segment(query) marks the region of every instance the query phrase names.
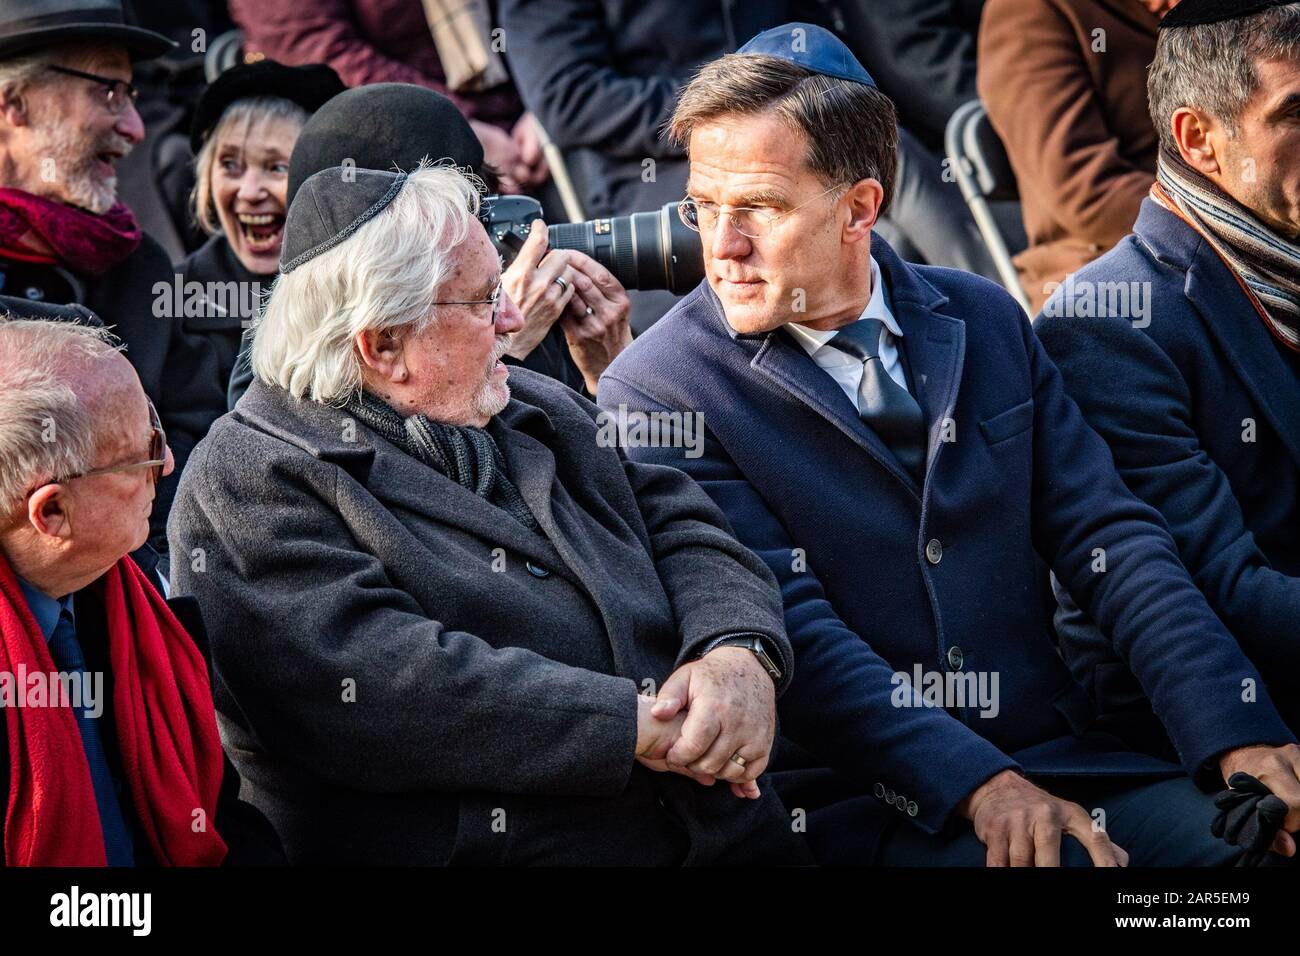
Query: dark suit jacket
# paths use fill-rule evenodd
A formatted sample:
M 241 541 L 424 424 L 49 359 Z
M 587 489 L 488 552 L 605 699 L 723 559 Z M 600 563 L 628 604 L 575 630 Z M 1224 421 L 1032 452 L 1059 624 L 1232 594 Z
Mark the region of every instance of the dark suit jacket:
M 229 848 L 223 865 L 275 865 L 285 863 L 284 853 L 275 832 L 262 814 L 250 805 L 239 800 L 241 780 L 229 758 L 223 754 L 224 771 L 214 826 Z M 110 767 L 115 779 L 121 780 L 122 772 L 112 709 L 113 677 L 108 654 L 108 644 L 103 606 L 91 589 L 85 589 L 74 596 L 77 637 L 83 649 L 88 670 L 105 674 L 103 689 L 104 702 L 102 737 Z M 207 641 L 197 603 L 191 598 L 178 597 L 169 600 L 168 605 L 202 652 L 208 657 Z M 121 787 L 119 797 L 133 828 L 137 866 L 156 865 L 145 836 L 131 810 L 131 797 L 128 789 Z M 0 709 L 0 794 L 9 792 L 9 767 L 8 734 L 3 732 L 4 712 Z M 3 832 L 0 828 L 0 866 L 4 865 Z M 154 568 L 146 567 L 152 581 Z
M 601 407 L 702 412 L 709 439 L 698 459 L 673 448 L 630 448 L 633 458 L 679 465 L 697 478 L 726 512 L 739 537 L 765 558 L 783 587 L 787 628 L 798 663 L 794 682 L 779 704 L 784 734 L 865 789 L 899 793 L 918 806 L 915 824 L 937 831 L 964 797 L 996 772 L 1016 765 L 1036 775 L 1177 774 L 1177 767 L 1130 751 L 1117 741 L 1090 736 L 1090 708 L 1053 646 L 1045 562 L 1101 621 L 1114 646 L 1148 686 L 1187 771 L 1196 772 L 1218 752 L 1251 742 L 1293 739 L 1266 696 L 1247 706 L 1239 697 L 1240 680 L 1258 674 L 1188 579 L 1160 515 L 1125 488 L 1101 439 L 1089 428 L 1015 302 L 993 283 L 961 272 L 905 264 L 877 235 L 873 243 L 931 435 L 926 482 L 919 489 L 833 381 L 784 330 L 753 336 L 736 336 L 708 284 L 702 284 L 616 360 L 601 379 Z M 927 670 L 998 674 L 1000 705 L 996 716 L 980 717 L 975 706 L 945 710 L 896 706 L 894 673 Z M 1105 550 L 1107 573 L 1093 572 L 1096 548 Z
M 653 210 L 684 195 L 686 172 L 684 155 L 660 136 L 660 126 L 669 118 L 679 92 L 699 66 L 736 49 L 762 30 L 790 20 L 787 0 L 748 0 L 742 4 L 705 0 L 500 0 L 497 14 L 509 40 L 507 55 L 526 104 L 563 152 L 579 185 L 588 217 Z M 655 160 L 654 179 L 643 179 L 643 161 Z
M 1128 487 L 1163 513 L 1184 561 L 1207 600 L 1261 670 L 1275 700 L 1294 728 L 1300 725 L 1300 359 L 1275 340 L 1218 256 L 1179 219 L 1150 200 L 1143 203 L 1134 234 L 1075 276 L 1075 299 L 1082 299 L 1090 283 L 1141 283 L 1148 289 L 1149 325 L 1139 328 L 1126 314 L 1084 315 L 1081 301 L 1069 310 L 1064 288 L 1037 323 L 1038 334 L 1090 423 L 1108 443 Z M 1060 628 L 1067 659 L 1106 712 L 1124 724 L 1139 723 L 1146 696 L 1126 666 L 1114 657 L 1089 622 L 1071 616 Z
M 512 401 L 489 425 L 522 496 L 545 532 L 540 535 L 356 422 L 346 410 L 301 400 L 257 381 L 200 445 L 181 486 L 169 530 L 178 552 L 206 554 L 202 574 L 183 561 L 174 566 L 174 585 L 210 610 L 218 708 L 227 748 L 285 842 L 292 862 L 416 864 L 601 864 L 803 862 L 809 858 L 773 790 L 750 802 L 671 773 L 655 773 L 634 761 L 637 691 L 661 681 L 714 637 L 745 630 L 765 635 L 792 665 L 776 585 L 762 564 L 727 532 L 724 518 L 704 493 L 678 471 L 628 462 L 597 432 L 595 407 L 558 382 L 518 368 L 510 373 Z
M 975 97 L 976 71 L 976 41 L 985 0 L 843 0 L 838 4 L 847 25 L 843 38 L 898 109 L 900 124 L 913 133 L 932 150 L 942 154 L 946 123 L 957 108 Z
M 1004 145 L 1017 179 L 1029 248 L 1015 258 L 1023 286 L 1036 309 L 1050 294 L 1043 288 L 1099 256 L 1130 232 L 1140 204 L 1154 181 L 1158 144 L 1146 98 L 1146 73 L 1155 51 L 1158 19 L 1135 0 L 989 0 L 979 35 L 979 94 Z

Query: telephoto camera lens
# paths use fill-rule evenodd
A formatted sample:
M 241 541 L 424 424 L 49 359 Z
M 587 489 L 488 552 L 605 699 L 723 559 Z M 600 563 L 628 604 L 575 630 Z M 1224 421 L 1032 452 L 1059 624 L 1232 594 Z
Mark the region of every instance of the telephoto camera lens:
M 699 235 L 682 223 L 676 211 L 676 203 L 668 203 L 659 211 L 637 213 L 627 216 L 548 226 L 549 243 L 552 248 L 572 249 L 590 256 L 609 269 L 625 288 L 643 290 L 665 289 L 679 295 L 691 291 L 704 277 L 703 258 Z

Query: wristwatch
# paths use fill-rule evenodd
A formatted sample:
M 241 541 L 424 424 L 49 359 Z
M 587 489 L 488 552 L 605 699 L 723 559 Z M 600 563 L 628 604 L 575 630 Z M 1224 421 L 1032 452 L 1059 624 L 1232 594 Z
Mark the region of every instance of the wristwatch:
M 762 636 L 755 634 L 743 634 L 720 638 L 710 643 L 701 654 L 701 657 L 719 647 L 728 646 L 744 647 L 750 650 L 775 683 L 780 684 L 783 674 L 779 664 L 780 656 L 769 652 L 769 644 Z

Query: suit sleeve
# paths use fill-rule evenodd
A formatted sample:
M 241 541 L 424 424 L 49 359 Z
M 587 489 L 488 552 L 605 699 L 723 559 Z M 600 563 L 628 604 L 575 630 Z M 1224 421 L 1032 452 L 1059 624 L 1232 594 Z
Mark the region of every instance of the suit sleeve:
M 794 653 L 797 676 L 781 699 L 780 714 L 783 734 L 868 790 L 879 780 L 914 797 L 920 810 L 914 821 L 928 832 L 937 832 L 967 795 L 1000 770 L 1016 768 L 1015 761 L 943 711 L 924 707 L 897 708 L 891 697 L 901 691 L 892 667 L 836 616 L 813 569 L 801 570 L 791 538 L 756 489 L 746 479 L 717 440 L 707 433 L 699 458 L 686 458 L 679 449 L 638 447 L 627 451 L 636 460 L 675 465 L 692 475 L 728 517 L 740 540 L 766 563 L 780 585 L 784 605 L 785 625 Z M 601 380 L 599 400 L 607 410 L 623 405 L 641 412 L 673 410 L 620 377 L 607 373 Z
M 1154 181 L 1154 176 L 1125 159 L 1091 82 L 1082 49 L 1069 25 L 1051 5 L 1013 0 L 992 0 L 984 12 L 979 40 L 979 93 L 987 108 L 991 122 L 1006 146 L 1021 192 L 1041 208 L 1051 210 L 1054 220 L 1072 237 L 1109 248 L 1130 232 L 1142 201 Z
M 637 689 L 633 681 L 559 663 L 519 647 L 495 647 L 469 632 L 452 629 L 429 616 L 411 595 L 392 584 L 378 558 L 358 549 L 333 500 L 338 468 L 321 464 L 331 475 L 243 479 L 198 460 L 173 518 L 170 535 L 186 556 L 202 550 L 205 571 L 196 573 L 188 560 L 176 566 L 176 591 L 193 594 L 202 606 L 225 610 L 220 626 L 210 620 L 215 671 L 250 729 L 266 749 L 340 786 L 373 793 L 488 791 L 540 795 L 608 796 L 622 791 L 634 765 Z M 219 448 L 218 457 L 238 455 L 237 449 Z
M 1034 385 L 1034 455 L 1033 510 L 1035 546 L 1079 606 L 1087 610 L 1141 684 L 1188 772 L 1206 784 L 1215 778 L 1214 758 L 1226 751 L 1250 744 L 1281 744 L 1295 741 L 1269 698 L 1259 674 L 1190 579 L 1161 514 L 1134 496 L 1120 477 L 1104 441 L 1088 425 L 1075 402 L 1066 394 L 1062 377 L 1025 318 L 1020 321 Z
M 1300 645 L 1295 638 L 1300 615 L 1300 579 L 1276 571 L 1257 545 L 1226 476 L 1201 445 L 1191 417 L 1191 396 L 1178 368 L 1151 338 L 1129 323 L 1105 318 L 1070 318 L 1041 322 L 1037 328 L 1043 345 L 1059 367 L 1068 390 L 1093 428 L 1103 436 L 1128 487 L 1161 513 L 1198 588 L 1262 671 L 1294 673 L 1300 666 Z
M 611 52 L 601 4 L 596 0 L 502 0 L 497 14 L 508 38 L 510 66 L 526 103 L 558 147 L 565 149 L 587 147 L 619 159 L 679 157 L 681 152 L 660 138 L 659 127 L 671 115 L 678 84 L 669 76 L 634 77 L 620 72 Z

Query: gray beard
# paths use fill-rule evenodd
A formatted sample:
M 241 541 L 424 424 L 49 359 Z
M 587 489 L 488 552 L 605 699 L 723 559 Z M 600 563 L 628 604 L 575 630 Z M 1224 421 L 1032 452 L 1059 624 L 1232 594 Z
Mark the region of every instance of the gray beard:
M 106 213 L 116 202 L 117 176 L 104 180 L 98 179 L 94 173 L 95 155 L 87 153 L 78 138 L 78 132 L 58 121 L 39 129 L 37 153 L 43 166 L 47 161 L 52 162 L 54 178 L 52 182 L 38 177 L 37 185 L 39 193 L 99 215 Z M 56 195 L 51 187 L 61 184 L 62 188 Z M 130 144 L 119 142 L 113 146 L 124 146 L 129 150 Z

